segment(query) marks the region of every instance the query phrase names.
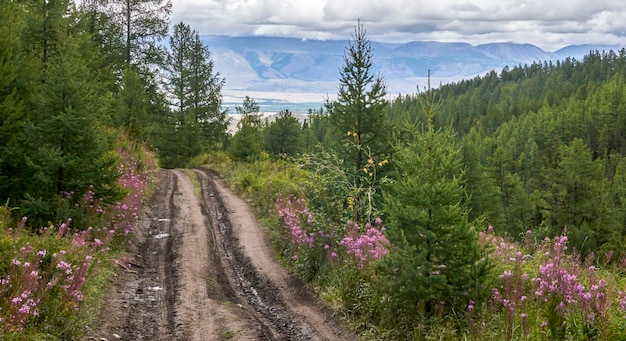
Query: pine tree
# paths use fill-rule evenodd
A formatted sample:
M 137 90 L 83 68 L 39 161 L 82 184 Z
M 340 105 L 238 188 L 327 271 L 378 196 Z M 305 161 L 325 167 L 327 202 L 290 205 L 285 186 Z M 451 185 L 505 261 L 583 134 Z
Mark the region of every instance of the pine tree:
M 164 54 L 162 48 L 157 44 L 167 36 L 169 25 L 168 21 L 172 8 L 171 0 L 95 0 L 90 2 L 91 8 L 103 13 L 114 22 L 120 29 L 122 44 L 120 54 L 126 64 L 133 64 L 142 67 L 142 72 L 151 65 L 159 65 Z
M 387 159 L 391 151 L 390 145 L 391 129 L 387 116 L 386 84 L 382 76 L 373 74 L 373 48 L 360 21 L 355 28 L 353 39 L 344 53 L 344 64 L 340 70 L 340 80 L 339 90 L 336 101 L 327 101 L 326 105 L 333 128 L 326 131 L 335 142 L 325 144 L 333 146 L 339 157 L 343 160 L 344 166 L 350 177 L 351 187 L 355 189 L 353 193 L 347 193 L 350 202 L 349 206 L 354 208 L 352 221 L 360 222 L 372 216 L 366 210 L 371 211 L 372 194 L 377 192 L 376 188 L 378 184 L 371 181 L 369 167 L 377 164 Z M 324 140 L 330 140 L 328 136 L 324 136 Z
M 16 2 L 8 0 L 0 0 L 0 142 L 0 181 L 0 201 L 6 203 L 12 196 L 11 190 L 18 179 L 23 166 L 21 162 L 22 149 L 18 142 L 18 138 L 22 131 L 22 123 L 25 118 L 26 103 L 24 98 L 28 96 L 27 89 L 31 88 L 31 77 L 27 71 L 29 59 L 21 53 L 22 49 L 20 34 L 24 27 L 24 19 L 26 15 Z
M 221 89 L 225 80 L 219 77 L 219 73 L 214 73 L 213 66 L 208 49 L 201 41 L 197 32 L 182 22 L 174 26 L 173 33 L 170 39 L 170 48 L 167 58 L 166 66 L 167 74 L 167 88 L 172 100 L 171 104 L 174 109 L 174 113 L 166 123 L 172 126 L 162 128 L 176 133 L 167 135 L 173 140 L 158 142 L 161 151 L 166 152 L 171 160 L 176 159 L 175 165 L 181 166 L 200 153 L 225 142 L 228 122 L 225 111 L 221 109 Z M 165 146 L 162 142 L 169 144 L 174 143 L 177 147 Z
M 598 247 L 620 234 L 608 223 L 610 215 L 607 211 L 611 205 L 606 200 L 606 194 L 607 182 L 603 175 L 601 164 L 598 159 L 594 161 L 589 147 L 579 138 L 575 138 L 569 146 L 563 144 L 559 150 L 560 158 L 557 169 L 545 170 L 551 182 L 551 189 L 544 193 L 546 202 L 548 206 L 545 212 L 546 223 L 550 224 L 553 229 L 553 234 L 562 233 L 563 229 L 567 227 L 574 247 L 585 256 L 590 252 L 596 251 Z
M 103 115 L 107 105 L 102 98 L 100 84 L 94 76 L 94 72 L 87 67 L 88 63 L 83 57 L 83 48 L 91 38 L 85 32 L 74 32 L 60 26 L 58 39 L 55 43 L 56 50 L 48 56 L 42 85 L 33 96 L 30 111 L 25 124 L 25 132 L 20 142 L 24 147 L 24 156 L 27 179 L 23 179 L 15 190 L 23 200 L 22 214 L 29 216 L 29 222 L 44 224 L 49 220 L 66 219 L 59 198 L 66 193 L 75 193 L 74 201 L 92 185 L 96 193 L 107 202 L 115 200 L 120 194 L 114 183 L 119 175 L 115 167 L 116 160 L 112 155 L 112 142 L 102 124 L 104 120 Z
M 22 32 L 24 41 L 25 48 L 29 53 L 38 57 L 42 63 L 46 63 L 53 53 L 59 40 L 60 30 L 64 30 L 64 26 L 68 24 L 67 19 L 67 15 L 69 12 L 69 0 L 52 1 L 42 0 L 29 0 L 25 2 L 28 7 L 26 25 Z
M 80 3 L 80 9 L 84 16 L 85 28 L 92 37 L 94 43 L 100 47 L 101 59 L 103 64 L 99 67 L 117 71 L 124 70 L 127 65 L 123 51 L 125 50 L 123 29 L 123 25 L 115 21 L 116 19 L 112 10 L 107 13 L 108 0 L 82 0 Z
M 130 137 L 142 140 L 146 137 L 152 123 L 149 117 L 150 104 L 149 99 L 145 90 L 143 82 L 136 71 L 132 67 L 128 67 L 123 74 L 122 84 L 116 96 L 115 115 L 115 126 L 125 128 Z
M 230 120 L 227 116 L 226 111 L 221 108 L 222 102 L 222 96 L 221 91 L 226 79 L 220 77 L 220 74 L 214 70 L 214 63 L 211 59 L 211 55 L 207 45 L 203 44 L 198 33 L 194 30 L 190 45 L 189 82 L 190 92 L 189 103 L 199 125 L 201 130 L 201 135 L 205 145 L 210 148 L 214 148 L 225 143 L 227 136 L 226 134 Z
M 168 81 L 168 86 L 170 93 L 174 100 L 172 104 L 181 113 L 190 112 L 201 129 L 202 138 L 206 141 L 205 145 L 216 145 L 223 142 L 228 124 L 226 113 L 221 107 L 222 99 L 221 92 L 224 82 L 218 72 L 214 72 L 214 65 L 207 46 L 202 43 L 198 33 L 182 22 L 174 26 L 173 34 L 170 38 L 170 52 L 167 59 Z

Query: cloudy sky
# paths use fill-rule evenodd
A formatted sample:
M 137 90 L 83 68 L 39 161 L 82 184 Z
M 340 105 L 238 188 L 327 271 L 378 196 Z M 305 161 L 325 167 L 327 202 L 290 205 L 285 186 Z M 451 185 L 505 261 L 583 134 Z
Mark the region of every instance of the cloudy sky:
M 413 0 L 173 0 L 172 23 L 183 21 L 203 35 L 265 35 L 295 37 L 306 39 L 349 39 L 358 18 L 363 23 L 369 39 L 374 41 L 403 42 L 414 40 L 429 40 L 451 42 L 466 42 L 474 45 L 490 42 L 532 43 L 550 52 L 567 45 L 591 43 L 606 44 L 626 44 L 626 1 L 621 0 Z

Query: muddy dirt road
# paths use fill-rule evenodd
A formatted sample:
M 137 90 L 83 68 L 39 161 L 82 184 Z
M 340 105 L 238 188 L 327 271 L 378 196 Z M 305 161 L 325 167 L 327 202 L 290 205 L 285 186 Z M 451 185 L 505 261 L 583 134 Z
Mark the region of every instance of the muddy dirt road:
M 128 269 L 122 269 L 102 311 L 99 323 L 85 340 L 348 340 L 358 339 L 342 327 L 299 280 L 291 276 L 272 257 L 269 243 L 262 227 L 258 223 L 248 205 L 229 190 L 214 172 L 200 168 L 192 171 L 174 170 L 161 170 L 159 185 L 144 212 L 144 217 L 137 226 L 133 249 L 125 263 L 132 264 Z M 201 193 L 194 192 L 193 179 L 200 184 Z

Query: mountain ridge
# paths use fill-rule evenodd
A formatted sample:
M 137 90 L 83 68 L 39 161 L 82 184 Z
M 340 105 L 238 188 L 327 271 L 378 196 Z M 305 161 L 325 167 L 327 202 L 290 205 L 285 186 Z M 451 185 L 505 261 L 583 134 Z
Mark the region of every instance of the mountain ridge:
M 213 36 L 200 36 L 204 43 L 208 46 L 217 71 L 226 79 L 224 93 L 239 97 L 245 92 L 267 93 L 269 99 L 290 100 L 275 94 L 298 93 L 336 93 L 340 68 L 343 64 L 344 53 L 349 45 L 350 40 L 318 40 L 278 37 L 251 36 L 245 37 Z M 373 52 L 373 69 L 384 77 L 388 84 L 389 93 L 414 93 L 417 85 L 424 84 L 429 74 L 434 84 L 447 83 L 474 77 L 493 70 L 499 73 L 505 67 L 511 67 L 538 62 L 562 60 L 569 57 L 579 60 L 592 51 L 620 50 L 624 46 L 592 44 L 569 45 L 555 51 L 546 51 L 532 44 L 498 42 L 475 45 L 459 42 L 414 41 L 403 43 L 388 43 L 371 41 Z

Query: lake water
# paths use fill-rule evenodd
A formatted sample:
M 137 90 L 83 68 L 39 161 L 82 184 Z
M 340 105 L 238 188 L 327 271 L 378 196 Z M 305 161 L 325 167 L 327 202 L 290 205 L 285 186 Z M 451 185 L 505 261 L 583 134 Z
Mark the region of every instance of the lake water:
M 266 113 L 275 113 L 279 112 L 283 110 L 288 110 L 294 113 L 306 114 L 310 110 L 315 110 L 319 111 L 324 105 L 323 103 L 301 103 L 279 102 L 274 103 L 258 103 L 260 108 L 259 112 Z M 225 109 L 228 109 L 228 114 L 237 114 L 236 106 L 241 106 L 241 103 L 224 103 L 222 107 Z

